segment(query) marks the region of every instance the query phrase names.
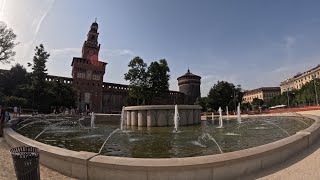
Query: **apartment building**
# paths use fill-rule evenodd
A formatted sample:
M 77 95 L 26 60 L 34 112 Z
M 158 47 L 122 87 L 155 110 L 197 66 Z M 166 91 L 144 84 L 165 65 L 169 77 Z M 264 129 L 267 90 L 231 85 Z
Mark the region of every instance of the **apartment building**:
M 313 68 L 302 73 L 298 73 L 298 74 L 292 77 L 291 77 L 284 81 L 280 83 L 281 93 L 288 91 L 295 90 L 293 89 L 299 90 L 305 84 L 309 82 L 315 78 L 320 78 L 320 65 L 317 65 L 317 66 Z
M 246 91 L 243 97 L 243 102 L 246 103 L 250 103 L 256 98 L 261 99 L 265 101 L 267 101 L 274 97 L 275 96 L 280 95 L 281 89 L 280 91 L 280 87 L 263 87 L 255 89 L 247 91 Z

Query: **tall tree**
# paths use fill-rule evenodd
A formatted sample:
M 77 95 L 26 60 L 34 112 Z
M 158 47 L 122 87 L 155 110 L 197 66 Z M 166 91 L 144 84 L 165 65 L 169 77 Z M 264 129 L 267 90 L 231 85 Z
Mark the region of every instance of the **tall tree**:
M 240 85 L 239 84 L 236 88 L 234 84 L 224 81 L 218 81 L 210 90 L 208 96 L 208 103 L 210 108 L 216 110 L 220 107 L 224 107 L 229 106 L 229 110 L 235 110 L 237 103 L 241 102 L 242 100 L 243 93 Z
M 130 61 L 128 65 L 129 69 L 130 68 L 126 74 L 125 72 L 124 79 L 130 82 L 130 86 L 129 95 L 130 96 L 137 99 L 137 105 L 139 104 L 139 100 L 142 100 L 144 105 L 146 99 L 148 99 L 149 95 L 148 91 L 149 89 L 147 67 L 147 65 L 140 57 L 136 57 Z
M 47 74 L 46 71 L 47 71 L 46 66 L 47 59 L 51 56 L 50 55 L 49 53 L 45 51 L 44 47 L 41 43 L 38 47 L 37 45 L 35 49 L 35 54 L 33 58 L 33 64 L 29 63 L 28 62 L 28 66 L 32 66 L 32 68 L 33 72 L 31 73 L 32 83 L 33 94 L 34 98 L 33 101 L 39 107 L 41 103 L 40 101 L 44 100 L 42 97 L 44 96 L 45 92 L 46 81 L 45 80 Z
M 157 61 L 151 63 L 149 67 L 148 66 L 148 71 L 147 73 L 149 77 L 148 80 L 149 80 L 150 92 L 151 98 L 157 97 L 161 97 L 167 95 L 169 92 L 169 83 L 170 75 L 168 74 L 170 71 L 166 60 L 165 59 L 161 59 L 158 63 Z
M 6 24 L 4 22 L 0 22 L 0 61 L 2 64 L 9 63 L 13 60 L 12 57 L 16 54 L 14 50 L 13 52 L 13 49 L 18 43 L 15 42 L 16 38 L 16 33 L 15 35 L 12 29 L 8 29 Z

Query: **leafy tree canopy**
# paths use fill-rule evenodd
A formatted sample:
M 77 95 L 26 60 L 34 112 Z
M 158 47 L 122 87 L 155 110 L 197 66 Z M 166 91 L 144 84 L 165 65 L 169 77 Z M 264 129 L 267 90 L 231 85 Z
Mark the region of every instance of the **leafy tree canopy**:
M 0 22 L 0 61 L 2 64 L 9 63 L 14 60 L 12 58 L 16 53 L 13 49 L 18 43 L 15 42 L 16 38 L 16 33 L 15 35 L 12 29 L 8 29 L 6 24 L 4 22 Z

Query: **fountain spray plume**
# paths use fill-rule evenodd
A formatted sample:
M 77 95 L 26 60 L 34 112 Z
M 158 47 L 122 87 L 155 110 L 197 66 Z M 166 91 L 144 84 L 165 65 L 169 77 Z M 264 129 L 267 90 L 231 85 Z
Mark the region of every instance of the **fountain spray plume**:
M 241 122 L 241 115 L 240 108 L 240 104 L 239 102 L 237 109 L 237 120 L 240 124 Z
M 214 113 L 212 111 L 212 115 L 211 113 L 212 117 L 211 119 L 213 122 L 214 118 Z
M 219 128 L 222 128 L 223 124 L 222 114 L 222 110 L 220 106 L 218 110 L 219 112 Z
M 117 129 L 116 129 L 112 132 L 111 132 L 102 145 L 98 153 L 98 154 L 102 154 L 101 153 L 104 147 L 107 142 L 112 136 L 112 135 L 120 130 L 118 127 Z
M 95 118 L 96 118 L 93 111 L 91 114 L 91 126 L 92 128 L 95 127 Z
M 226 112 L 227 120 L 229 120 L 229 113 L 228 106 L 226 106 Z
M 124 130 L 125 122 L 126 122 L 125 119 L 126 119 L 125 116 L 125 106 L 123 106 L 122 109 L 120 123 L 120 129 L 123 130 Z
M 175 105 L 174 121 L 174 132 L 179 132 L 179 128 L 178 130 L 179 126 L 178 128 L 179 124 L 180 118 L 178 111 L 178 105 Z

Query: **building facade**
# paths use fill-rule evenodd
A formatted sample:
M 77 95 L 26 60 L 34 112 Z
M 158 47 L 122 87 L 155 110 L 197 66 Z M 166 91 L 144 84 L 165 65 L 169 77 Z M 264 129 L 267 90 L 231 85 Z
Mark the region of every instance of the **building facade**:
M 320 65 L 317 66 L 309 70 L 302 73 L 298 73 L 298 74 L 292 77 L 291 77 L 284 81 L 280 83 L 281 91 L 281 93 L 294 90 L 299 90 L 305 84 L 309 82 L 315 78 L 320 78 Z
M 269 101 L 272 98 L 278 95 L 280 95 L 281 92 L 280 87 L 262 87 L 260 88 L 255 89 L 248 91 L 246 91 L 243 97 L 243 102 L 246 103 L 250 103 L 256 98 L 261 99 L 265 101 Z

